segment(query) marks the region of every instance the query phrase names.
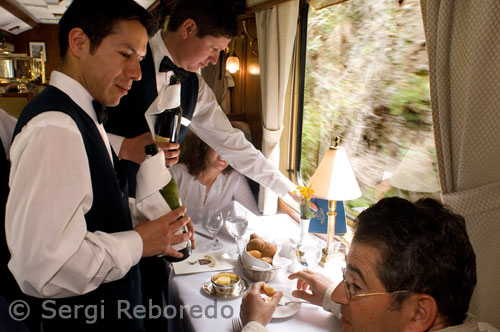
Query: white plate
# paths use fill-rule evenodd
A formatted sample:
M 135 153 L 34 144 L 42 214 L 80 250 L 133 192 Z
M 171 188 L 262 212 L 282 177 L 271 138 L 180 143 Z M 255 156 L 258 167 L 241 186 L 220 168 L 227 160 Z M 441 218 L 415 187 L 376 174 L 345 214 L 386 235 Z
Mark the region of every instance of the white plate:
M 272 318 L 284 318 L 292 316 L 300 309 L 301 305 L 301 303 L 294 303 L 284 306 L 278 306 L 273 314 Z M 283 296 L 280 301 L 280 303 L 283 303 L 294 300 L 285 296 Z

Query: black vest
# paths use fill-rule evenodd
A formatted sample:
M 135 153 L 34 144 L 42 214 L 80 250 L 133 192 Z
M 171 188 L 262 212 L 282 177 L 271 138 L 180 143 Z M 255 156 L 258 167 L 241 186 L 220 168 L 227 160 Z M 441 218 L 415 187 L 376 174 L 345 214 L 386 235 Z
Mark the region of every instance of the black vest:
M 126 180 L 126 176 L 121 169 L 118 159 L 113 153 L 114 167 L 110 160 L 108 152 L 100 134 L 93 121 L 86 113 L 65 94 L 57 88 L 49 86 L 24 109 L 15 128 L 14 137 L 19 133 L 25 124 L 37 115 L 47 111 L 56 110 L 67 114 L 74 120 L 81 133 L 87 154 L 92 185 L 93 201 L 91 209 L 86 213 L 85 218 L 88 231 L 92 232 L 99 231 L 110 233 L 133 230 L 128 203 L 128 196 Z M 141 303 L 140 280 L 138 265 L 132 267 L 122 279 L 100 285 L 97 289 L 84 295 L 61 299 L 57 299 L 55 305 L 45 299 L 46 307 L 57 310 L 64 305 L 70 305 L 73 309 L 77 305 L 92 306 L 96 308 L 97 322 L 88 325 L 89 318 L 84 315 L 81 308 L 77 319 L 47 319 L 43 320 L 44 331 L 143 331 L 143 323 L 142 319 L 130 319 L 122 313 L 118 320 L 118 308 L 124 308 L 126 300 L 132 309 Z M 42 313 L 49 316 L 52 312 L 42 309 Z M 99 314 L 104 310 L 104 318 Z
M 128 94 L 121 99 L 119 105 L 113 108 L 108 108 L 109 112 L 109 116 L 105 126 L 107 132 L 129 138 L 135 137 L 149 131 L 149 129 L 144 114 L 157 96 L 156 75 L 153 58 L 150 46 L 148 45 L 146 57 L 141 62 L 142 80 L 134 82 L 131 89 Z M 195 73 L 191 73 L 187 79 L 181 84 L 181 105 L 183 112 L 182 116 L 187 119 L 191 120 L 197 103 L 199 84 L 198 77 Z M 188 127 L 181 126 L 179 137 L 179 144 L 183 140 L 187 132 Z

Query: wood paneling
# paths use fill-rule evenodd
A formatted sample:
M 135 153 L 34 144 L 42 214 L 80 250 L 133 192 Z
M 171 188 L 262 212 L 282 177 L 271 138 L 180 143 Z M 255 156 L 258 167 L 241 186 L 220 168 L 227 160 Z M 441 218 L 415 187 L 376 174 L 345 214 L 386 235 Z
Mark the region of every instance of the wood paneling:
M 240 61 L 240 70 L 233 75 L 235 82 L 235 87 L 231 89 L 231 114 L 244 114 L 246 122 L 249 124 L 252 135 L 252 142 L 257 149 L 261 149 L 262 139 L 262 129 L 261 120 L 262 106 L 261 97 L 260 74 L 249 69 L 259 68 L 257 41 L 253 41 L 251 48 L 250 46 L 252 39 L 245 35 L 242 25 L 242 21 L 240 18 L 239 25 L 240 34 L 235 39 L 235 51 Z M 256 25 L 254 16 L 246 16 L 243 18 L 246 22 L 247 30 L 251 36 L 257 36 L 256 29 Z
M 60 62 L 58 35 L 58 25 L 52 24 L 40 24 L 37 29 L 32 29 L 24 32 L 9 39 L 9 41 L 14 45 L 16 53 L 27 53 L 29 56 L 29 50 L 28 46 L 30 41 L 41 42 L 45 42 L 46 52 L 47 52 L 46 71 L 46 79 L 49 80 L 51 72 L 57 68 Z

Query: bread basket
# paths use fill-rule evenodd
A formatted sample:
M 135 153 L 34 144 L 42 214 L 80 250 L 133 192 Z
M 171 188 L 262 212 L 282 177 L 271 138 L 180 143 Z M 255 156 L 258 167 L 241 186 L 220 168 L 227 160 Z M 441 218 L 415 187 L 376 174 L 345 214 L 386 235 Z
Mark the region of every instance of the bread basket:
M 264 271 L 251 269 L 244 266 L 241 260 L 241 256 L 239 256 L 238 259 L 239 264 L 247 277 L 253 281 L 257 282 L 258 281 L 270 282 L 270 281 L 274 280 L 278 272 L 281 268 L 282 267 L 273 267 L 269 270 Z

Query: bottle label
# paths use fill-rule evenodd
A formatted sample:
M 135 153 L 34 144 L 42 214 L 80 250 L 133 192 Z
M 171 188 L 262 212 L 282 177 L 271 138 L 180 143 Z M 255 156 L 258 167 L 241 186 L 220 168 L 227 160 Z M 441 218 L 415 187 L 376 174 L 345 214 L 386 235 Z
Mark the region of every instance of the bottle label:
M 158 135 L 159 134 L 155 134 L 155 139 L 156 143 L 170 143 L 170 138 L 163 137 Z

